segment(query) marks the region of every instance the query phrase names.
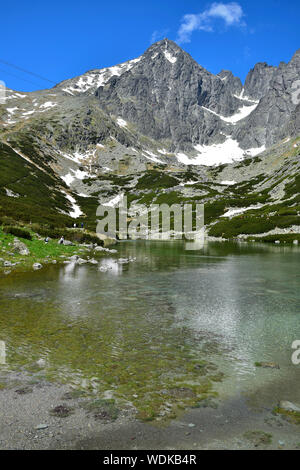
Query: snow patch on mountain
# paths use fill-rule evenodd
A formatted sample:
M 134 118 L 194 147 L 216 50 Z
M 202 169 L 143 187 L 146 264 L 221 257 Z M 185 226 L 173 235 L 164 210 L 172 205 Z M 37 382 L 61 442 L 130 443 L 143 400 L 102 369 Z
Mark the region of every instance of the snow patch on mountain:
M 46 102 L 39 107 L 42 108 L 46 108 L 44 109 L 52 108 L 56 106 L 57 106 L 57 104 L 50 101 L 48 101 Z
M 226 181 L 228 180 L 224 181 L 226 180 L 220 182 L 222 183 L 219 184 L 224 185 L 228 185 L 226 186 L 235 185 L 236 183 L 236 181 Z
M 176 63 L 177 59 L 177 58 L 172 55 L 168 50 L 164 50 L 164 54 L 166 58 L 169 62 L 173 64 Z
M 60 155 L 67 159 L 77 163 L 80 164 L 85 162 L 92 157 L 96 156 L 95 155 L 96 149 L 88 150 L 84 153 L 81 153 L 77 151 L 71 154 L 65 153 L 61 151 L 59 151 Z M 96 145 L 99 146 L 99 144 Z
M 109 201 L 105 203 L 102 204 L 105 206 L 112 207 L 116 207 L 123 198 L 124 194 L 122 193 L 120 194 L 119 194 Z
M 254 156 L 262 152 L 266 148 L 262 147 L 253 149 L 244 150 L 240 147 L 238 142 L 230 137 L 227 137 L 224 143 L 209 145 L 203 145 L 199 144 L 194 147 L 199 153 L 196 157 L 192 158 L 183 153 L 177 153 L 176 156 L 179 162 L 188 165 L 200 165 L 209 166 L 225 164 L 243 160 L 246 156 Z
M 83 215 L 83 213 L 80 208 L 75 199 L 70 195 L 63 191 L 67 199 L 68 199 L 72 206 L 72 210 L 69 213 L 70 217 L 74 218 L 78 218 L 79 216 Z
M 227 117 L 221 115 L 203 106 L 202 105 L 202 109 L 211 113 L 218 117 L 222 120 L 228 123 L 234 124 L 234 125 L 241 120 L 248 116 L 256 109 L 257 105 L 258 104 L 253 104 L 255 105 L 247 106 L 245 105 L 239 109 L 237 113 L 231 116 Z
M 235 95 L 232 95 L 240 100 L 246 101 L 248 102 L 252 102 L 258 104 L 259 102 L 259 100 L 253 100 L 253 99 L 248 97 L 244 95 L 245 91 L 244 88 L 243 88 L 240 94 L 240 95 L 233 94 Z
M 128 71 L 142 59 L 142 56 L 137 58 L 121 64 L 110 67 L 97 70 L 94 70 L 87 72 L 79 77 L 66 82 L 71 84 L 68 86 L 64 86 L 62 90 L 72 95 L 82 93 L 89 91 L 94 91 L 98 88 L 105 85 L 111 77 L 115 76 L 119 76 Z
M 88 178 L 96 178 L 96 176 L 94 175 L 89 174 L 88 172 L 77 169 L 78 170 L 70 169 L 70 172 L 64 176 L 61 176 L 61 179 L 69 186 L 71 185 L 74 180 L 82 180 Z
M 258 204 L 256 205 L 252 205 L 247 207 L 239 208 L 235 208 L 229 209 L 226 213 L 221 216 L 230 218 L 237 215 L 241 214 L 249 210 L 258 209 L 259 209 L 264 206 L 262 205 L 264 204 Z
M 143 156 L 152 161 L 158 163 L 164 164 L 164 162 L 163 162 L 157 158 L 157 156 L 153 153 L 149 151 L 144 150 Z
M 252 156 L 252 157 L 256 156 L 266 150 L 266 146 L 264 145 L 260 146 L 262 147 L 253 148 L 246 150 L 245 149 L 245 154 L 248 155 Z

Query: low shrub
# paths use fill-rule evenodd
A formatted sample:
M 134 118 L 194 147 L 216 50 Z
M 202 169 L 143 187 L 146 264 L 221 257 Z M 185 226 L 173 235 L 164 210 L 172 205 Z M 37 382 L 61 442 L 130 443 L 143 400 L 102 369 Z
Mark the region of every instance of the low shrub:
M 58 239 L 62 237 L 62 236 L 66 239 L 73 242 L 82 243 L 91 243 L 103 246 L 103 241 L 99 239 L 96 235 L 93 235 L 82 230 L 75 230 L 57 229 L 49 227 L 41 227 L 37 230 L 40 236 L 49 237 L 53 239 Z
M 32 240 L 32 235 L 26 230 L 22 229 L 18 227 L 12 226 L 4 226 L 3 231 L 4 232 L 8 234 L 10 234 L 23 239 Z

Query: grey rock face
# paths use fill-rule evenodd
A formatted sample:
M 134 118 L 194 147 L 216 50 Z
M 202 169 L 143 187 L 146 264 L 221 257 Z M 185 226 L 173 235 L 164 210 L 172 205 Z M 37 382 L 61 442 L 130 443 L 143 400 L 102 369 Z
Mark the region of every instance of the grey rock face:
M 217 75 L 224 81 L 226 80 L 226 85 L 228 85 L 232 93 L 236 95 L 240 95 L 242 91 L 243 87 L 242 83 L 239 77 L 235 77 L 231 71 L 223 70 Z
M 282 62 L 278 68 L 273 68 L 271 80 L 267 72 L 266 84 L 261 83 L 261 86 L 264 91 L 264 95 L 261 99 L 257 107 L 246 120 L 243 121 L 234 133 L 234 137 L 238 140 L 243 148 L 248 148 L 253 142 L 258 146 L 264 145 L 268 147 L 275 143 L 281 138 L 287 136 L 286 131 L 289 127 L 293 128 L 294 135 L 299 127 L 299 105 L 297 91 L 298 88 L 300 93 L 300 50 L 298 50 L 290 62 L 286 64 Z
M 266 62 L 256 64 L 254 68 L 250 70 L 246 78 L 244 89 L 244 95 L 252 99 L 261 99 L 267 92 L 269 88 L 270 83 L 276 70 L 276 67 L 270 66 Z
M 192 144 L 205 143 L 219 139 L 219 130 L 226 126 L 213 114 L 205 109 L 224 116 L 229 116 L 235 113 L 241 104 L 233 95 L 231 81 L 224 80 L 219 76 L 211 74 L 193 60 L 190 56 L 171 41 L 163 40 L 151 46 L 134 66 L 119 77 L 112 77 L 105 86 L 100 86 L 96 93 L 101 107 L 108 113 L 118 116 L 134 124 L 139 132 L 154 139 L 170 139 L 172 149 L 181 148 L 187 148 Z M 233 76 L 233 78 L 235 92 L 241 90 Z
M 139 58 L 109 68 L 89 71 L 79 77 L 64 81 L 52 89 L 19 95 L 8 89 L 8 106 L 0 107 L 0 115 L 6 129 L 6 145 L 24 154 L 30 147 L 30 158 L 35 166 L 49 172 L 53 184 L 57 187 L 62 183 L 61 177 L 68 176 L 66 185 L 73 191 L 87 195 L 95 193 L 99 190 L 97 181 L 92 179 L 101 171 L 104 177 L 107 172 L 116 172 L 121 175 L 146 171 L 153 164 L 182 167 L 176 158 L 176 153 L 183 152 L 189 157 L 195 157 L 199 152 L 194 146 L 220 144 L 230 138 L 243 150 L 270 146 L 284 138 L 300 134 L 300 110 L 297 98 L 300 93 L 300 50 L 288 64 L 282 63 L 277 68 L 260 62 L 249 72 L 244 87 L 239 79 L 229 71 L 223 70 L 217 75 L 210 73 L 172 41 L 165 39 L 154 44 Z M 105 181 L 101 189 L 112 190 L 110 182 Z M 79 170 L 85 172 L 85 176 L 75 177 Z M 91 180 L 87 186 L 85 179 Z

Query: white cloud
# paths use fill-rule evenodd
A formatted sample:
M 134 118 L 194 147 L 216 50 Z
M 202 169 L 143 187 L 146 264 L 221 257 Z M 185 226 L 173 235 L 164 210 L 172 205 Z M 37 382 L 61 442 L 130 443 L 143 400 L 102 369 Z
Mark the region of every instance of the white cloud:
M 220 19 L 224 21 L 226 27 L 235 26 L 245 26 L 243 19 L 244 13 L 242 8 L 237 2 L 226 3 L 218 3 L 214 2 L 209 8 L 198 14 L 187 14 L 182 18 L 182 22 L 178 32 L 177 43 L 183 43 L 190 42 L 190 37 L 193 31 L 200 30 L 208 32 L 213 32 L 215 26 L 214 22 L 216 19 Z
M 162 30 L 157 30 L 153 31 L 150 42 L 151 44 L 156 42 L 162 39 L 164 39 L 169 31 L 169 29 L 166 29 Z

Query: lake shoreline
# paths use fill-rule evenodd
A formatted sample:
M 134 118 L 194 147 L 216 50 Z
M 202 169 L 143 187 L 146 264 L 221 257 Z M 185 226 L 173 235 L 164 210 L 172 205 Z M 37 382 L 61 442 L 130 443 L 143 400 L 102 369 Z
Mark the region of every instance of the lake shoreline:
M 68 385 L 32 380 L 28 375 L 18 372 L 10 372 L 6 377 L 6 388 L 0 389 L 0 406 L 1 412 L 0 435 L 0 450 L 23 449 L 29 450 L 52 449 L 104 450 L 173 449 L 181 450 L 228 449 L 300 449 L 299 426 L 273 415 L 268 405 L 258 412 L 248 407 L 243 396 L 238 395 L 221 403 L 217 408 L 188 409 L 178 418 L 165 425 L 146 423 L 136 419 L 134 409 L 124 408 L 115 420 L 98 419 L 84 407 L 85 399 L 71 397 L 72 388 Z M 52 416 L 51 411 L 57 407 L 65 407 L 72 410 L 68 417 Z

